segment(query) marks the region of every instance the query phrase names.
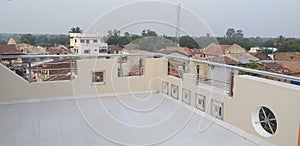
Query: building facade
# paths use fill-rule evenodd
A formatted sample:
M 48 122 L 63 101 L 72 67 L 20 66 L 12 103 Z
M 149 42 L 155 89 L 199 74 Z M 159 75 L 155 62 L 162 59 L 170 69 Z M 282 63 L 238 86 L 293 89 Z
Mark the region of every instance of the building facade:
M 108 51 L 108 45 L 102 39 L 100 33 L 87 34 L 77 33 L 70 33 L 70 40 L 71 52 L 75 54 L 81 54 L 79 55 L 88 54 L 100 54 L 105 53 L 105 55 Z

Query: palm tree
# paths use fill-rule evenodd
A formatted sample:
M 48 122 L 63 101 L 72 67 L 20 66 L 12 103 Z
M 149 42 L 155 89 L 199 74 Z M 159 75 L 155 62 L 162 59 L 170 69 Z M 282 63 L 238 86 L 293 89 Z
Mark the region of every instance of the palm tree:
M 82 33 L 82 31 L 78 26 L 76 28 L 74 27 L 73 26 L 69 32 L 70 33 Z

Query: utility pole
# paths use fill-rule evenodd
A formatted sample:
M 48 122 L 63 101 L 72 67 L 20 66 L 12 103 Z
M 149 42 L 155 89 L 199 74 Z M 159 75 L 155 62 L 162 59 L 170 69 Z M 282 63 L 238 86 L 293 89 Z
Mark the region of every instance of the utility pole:
M 177 46 L 179 46 L 180 32 L 180 17 L 181 9 L 181 5 L 182 4 L 178 3 L 176 11 L 177 17 L 176 32 L 175 36 L 176 34 L 176 42 L 175 42 Z

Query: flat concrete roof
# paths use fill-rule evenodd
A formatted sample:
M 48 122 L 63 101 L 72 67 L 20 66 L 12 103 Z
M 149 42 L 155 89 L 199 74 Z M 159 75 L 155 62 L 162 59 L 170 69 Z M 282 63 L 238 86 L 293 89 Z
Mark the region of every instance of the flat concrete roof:
M 258 143 L 246 138 L 252 136 L 245 134 L 242 136 L 219 124 L 223 122 L 215 119 L 212 121 L 205 118 L 206 113 L 201 114 L 198 109 L 186 106 L 181 102 L 159 94 L 136 94 L 134 95 L 127 95 L 97 98 L 84 98 L 70 100 L 52 101 L 29 103 L 20 103 L 0 106 L 0 145 L 13 145 L 30 146 L 39 145 L 43 146 L 88 145 L 103 145 L 107 146 L 112 145 L 168 145 L 172 146 L 177 145 L 214 145 L 241 145 L 245 146 L 260 145 L 270 145 L 262 141 Z

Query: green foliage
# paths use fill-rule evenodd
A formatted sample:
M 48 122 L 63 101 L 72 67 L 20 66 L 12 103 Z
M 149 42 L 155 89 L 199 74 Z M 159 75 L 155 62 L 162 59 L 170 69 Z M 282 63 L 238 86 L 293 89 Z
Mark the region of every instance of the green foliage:
M 163 49 L 167 47 L 171 47 L 174 46 L 175 48 L 176 44 L 172 40 L 166 39 L 162 37 L 153 36 L 151 37 L 147 37 L 137 40 L 131 43 L 136 44 L 140 45 L 139 46 L 140 51 L 141 50 L 152 51 L 152 52 L 157 49 Z
M 82 31 L 78 26 L 76 27 L 72 27 L 70 31 L 68 32 L 71 33 L 82 33 Z
M 247 68 L 256 69 L 257 70 L 259 66 L 257 63 L 253 62 L 250 63 L 245 66 Z M 257 75 L 257 74 L 247 72 L 243 71 L 240 71 L 239 74 L 244 75 L 258 76 Z
M 229 28 L 226 33 L 226 37 L 229 38 L 235 38 L 235 29 L 233 28 Z
M 144 37 L 139 35 L 133 34 L 135 35 L 131 35 L 130 38 L 130 42 L 134 42 L 135 41 L 143 38 Z
M 145 37 L 154 36 L 158 36 L 156 32 L 149 29 L 145 30 L 142 31 L 142 36 Z
M 273 51 L 269 49 L 262 49 L 261 52 L 262 53 L 266 55 L 274 53 L 273 52 Z
M 31 35 L 32 34 L 27 34 L 23 35 L 20 39 L 20 42 L 23 43 L 34 45 L 36 45 L 36 37 Z
M 182 47 L 187 47 L 191 49 L 198 48 L 199 48 L 199 45 L 198 44 L 192 37 L 188 36 L 182 36 L 179 41 L 179 45 Z

